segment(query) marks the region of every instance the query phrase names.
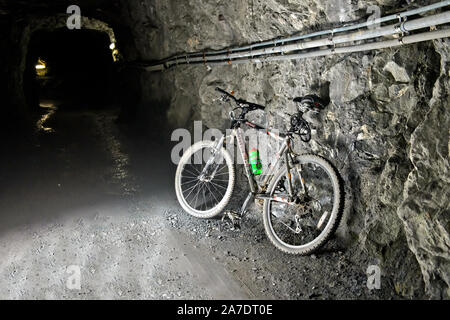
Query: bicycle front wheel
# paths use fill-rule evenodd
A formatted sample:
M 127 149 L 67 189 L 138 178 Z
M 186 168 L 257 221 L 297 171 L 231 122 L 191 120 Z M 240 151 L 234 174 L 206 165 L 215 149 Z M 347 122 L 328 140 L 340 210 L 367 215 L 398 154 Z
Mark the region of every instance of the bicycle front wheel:
M 189 148 L 182 157 L 177 168 L 175 179 L 176 194 L 179 202 L 183 209 L 193 216 L 200 218 L 212 218 L 221 213 L 230 200 L 234 188 L 235 178 L 235 172 L 232 159 L 229 153 L 223 148 L 219 148 L 218 152 L 213 155 L 214 142 L 210 141 L 200 141 Z
M 294 196 L 289 203 L 274 200 L 273 198 L 265 200 L 263 217 L 266 234 L 272 243 L 279 249 L 289 254 L 308 255 L 323 246 L 336 230 L 342 216 L 343 202 L 343 190 L 336 171 L 326 159 L 313 155 L 302 155 L 297 158 L 298 162 L 291 170 L 292 191 Z M 268 188 L 268 193 L 272 196 L 286 197 L 289 188 L 286 173 L 286 168 L 282 168 L 274 177 Z

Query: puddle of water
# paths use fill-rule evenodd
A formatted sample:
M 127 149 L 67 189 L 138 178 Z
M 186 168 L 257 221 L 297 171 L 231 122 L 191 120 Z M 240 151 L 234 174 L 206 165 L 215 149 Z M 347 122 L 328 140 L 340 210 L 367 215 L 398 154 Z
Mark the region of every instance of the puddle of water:
M 114 163 L 112 170 L 112 177 L 115 182 L 120 185 L 123 193 L 123 195 L 135 195 L 139 191 L 139 187 L 137 184 L 133 175 L 130 171 L 130 158 L 128 154 L 122 150 L 123 148 L 122 144 L 118 137 L 114 127 L 114 121 L 110 118 L 97 118 L 97 125 L 101 132 L 107 149 L 109 152 Z
M 45 111 L 41 118 L 37 121 L 36 126 L 37 131 L 39 132 L 52 133 L 56 131 L 53 128 L 47 127 L 46 128 L 45 124 L 54 114 L 57 110 L 57 108 L 54 104 L 50 103 L 40 103 L 40 108 L 44 109 Z

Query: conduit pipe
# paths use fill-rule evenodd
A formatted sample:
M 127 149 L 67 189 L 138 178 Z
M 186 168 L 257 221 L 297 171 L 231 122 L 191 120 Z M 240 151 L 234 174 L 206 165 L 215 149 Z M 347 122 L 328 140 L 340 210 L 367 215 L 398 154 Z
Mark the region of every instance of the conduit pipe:
M 263 58 L 235 60 L 230 62 L 224 61 L 207 63 L 209 65 L 214 66 L 234 64 L 240 64 L 250 62 L 256 63 L 259 62 L 266 62 L 287 60 L 302 59 L 337 54 L 350 53 L 373 50 L 394 47 L 426 41 L 450 37 L 450 29 L 443 29 L 445 30 L 432 31 L 409 36 L 397 39 L 390 40 L 358 45 L 328 49 L 318 50 L 304 53 L 284 55 L 272 56 Z
M 331 38 L 324 38 L 310 41 L 287 45 L 256 50 L 257 51 L 248 51 L 240 53 L 236 53 L 217 55 L 212 57 L 208 57 L 207 61 L 228 60 L 235 59 L 280 53 L 282 53 L 326 46 L 331 46 L 348 42 L 355 41 L 365 40 L 384 36 L 388 36 L 396 34 L 405 33 L 419 29 L 444 24 L 450 22 L 450 11 L 430 16 L 387 26 L 376 29 L 363 30 L 352 33 L 346 35 L 342 35 Z M 192 58 L 186 57 L 186 63 L 200 62 L 204 62 L 203 57 L 196 57 Z M 169 67 L 177 62 L 165 63 Z
M 450 11 L 445 12 L 409 21 L 402 21 L 399 23 L 374 29 L 362 30 L 347 34 L 301 42 L 299 43 L 277 46 L 255 50 L 246 51 L 242 48 L 237 48 L 234 53 L 222 50 L 228 54 L 216 54 L 207 56 L 205 53 L 199 53 L 182 56 L 179 58 L 171 58 L 154 63 L 145 67 L 146 71 L 161 71 L 176 65 L 191 64 L 224 65 L 239 64 L 249 62 L 254 62 L 275 61 L 293 59 L 298 59 L 321 56 L 338 53 L 346 53 L 386 48 L 384 45 L 388 44 L 388 47 L 405 44 L 412 39 L 425 39 L 414 42 L 427 41 L 430 35 L 434 40 L 436 35 L 447 34 L 442 37 L 448 37 L 448 29 L 440 30 L 443 32 L 426 32 L 419 35 L 410 35 L 405 37 L 404 34 L 411 31 L 443 24 L 450 22 Z M 397 39 L 343 47 L 336 47 L 336 44 L 341 44 L 349 42 L 365 40 L 389 36 L 394 36 L 402 33 L 402 38 Z M 450 0 L 429 6 L 408 11 L 397 15 L 397 18 L 427 11 L 450 4 Z M 296 51 L 321 47 L 324 46 L 334 46 L 330 49 L 317 50 L 304 53 L 290 53 Z M 306 39 L 314 36 L 314 34 L 302 36 Z M 253 58 L 256 56 L 265 56 L 260 58 Z M 344 29 L 349 27 L 343 27 L 340 32 Z M 379 19 L 380 21 L 384 19 L 389 17 Z
M 296 54 L 282 55 L 258 58 L 250 59 L 244 59 L 228 61 L 218 61 L 207 63 L 211 66 L 218 66 L 242 64 L 250 62 L 255 63 L 300 59 L 324 56 L 336 54 L 350 53 L 373 50 L 394 47 L 426 41 L 450 37 L 450 29 L 443 29 L 445 30 L 432 31 L 409 36 L 397 39 L 390 40 L 358 45 L 329 49 L 317 50 L 309 52 Z M 147 71 L 159 71 L 164 70 L 164 65 L 158 65 L 156 66 L 151 66 L 146 68 Z
M 363 28 L 381 24 L 389 21 L 405 19 L 410 16 L 424 13 L 445 7 L 450 5 L 450 0 L 446 0 L 430 5 L 396 14 L 394 14 L 377 19 L 371 20 L 361 23 L 317 32 L 304 35 L 296 36 L 285 38 L 266 41 L 246 46 L 217 51 L 202 52 L 186 54 L 168 58 L 162 61 L 162 63 L 186 58 L 187 57 L 192 57 L 205 56 L 236 52 L 250 50 L 261 47 L 280 44 L 284 44 L 290 42 L 307 39 L 320 36 L 329 35 L 334 35 L 338 33 L 350 31 Z

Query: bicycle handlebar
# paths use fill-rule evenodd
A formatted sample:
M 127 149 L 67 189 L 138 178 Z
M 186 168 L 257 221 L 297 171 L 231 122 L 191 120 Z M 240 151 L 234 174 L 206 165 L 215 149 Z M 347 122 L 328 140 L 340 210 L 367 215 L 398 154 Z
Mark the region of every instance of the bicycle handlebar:
M 291 117 L 291 129 L 285 134 L 295 134 L 299 135 L 302 141 L 307 142 L 311 141 L 311 130 L 308 123 L 303 118 L 301 113 Z M 233 95 L 222 89 L 216 86 L 216 91 L 217 91 L 232 99 L 239 106 L 235 109 L 242 108 L 242 113 L 240 119 L 236 119 L 232 116 L 233 121 L 241 120 L 245 120 L 245 114 L 251 111 L 259 109 L 260 110 L 265 110 L 265 107 L 254 103 L 248 102 L 244 100 L 235 98 Z
M 242 99 L 238 99 L 231 94 L 224 90 L 218 87 L 216 87 L 216 91 L 220 92 L 227 96 L 227 97 L 232 98 L 239 107 L 244 108 L 246 107 L 250 109 L 249 111 L 255 110 L 257 109 L 261 110 L 265 110 L 265 107 L 257 104 L 246 101 Z

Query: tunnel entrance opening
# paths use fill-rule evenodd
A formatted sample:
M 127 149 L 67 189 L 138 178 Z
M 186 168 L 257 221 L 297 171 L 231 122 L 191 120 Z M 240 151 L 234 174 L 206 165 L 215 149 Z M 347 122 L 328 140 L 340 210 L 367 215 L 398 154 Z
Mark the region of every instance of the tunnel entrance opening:
M 51 31 L 37 31 L 32 35 L 29 46 L 24 81 L 24 89 L 28 106 L 35 110 L 46 101 L 58 101 L 60 105 L 81 108 L 95 109 L 109 107 L 114 102 L 112 97 L 113 93 L 112 89 L 114 70 L 113 51 L 111 42 L 107 33 L 94 30 L 76 30 L 59 29 Z

